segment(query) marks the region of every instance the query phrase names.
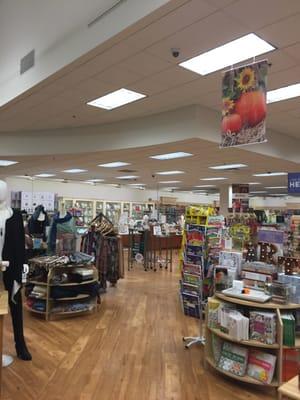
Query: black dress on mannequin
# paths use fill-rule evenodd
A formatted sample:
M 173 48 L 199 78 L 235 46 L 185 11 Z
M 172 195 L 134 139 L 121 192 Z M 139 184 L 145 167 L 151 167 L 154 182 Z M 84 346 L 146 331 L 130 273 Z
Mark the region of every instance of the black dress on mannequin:
M 2 261 L 9 261 L 9 266 L 5 272 L 3 272 L 3 279 L 5 288 L 8 292 L 10 308 L 13 326 L 15 343 L 17 355 L 21 360 L 31 360 L 31 355 L 28 350 L 25 341 L 23 329 L 23 311 L 21 289 L 19 288 L 15 294 L 14 291 L 14 280 L 21 286 L 22 284 L 22 276 L 23 266 L 26 262 L 25 249 L 25 238 L 23 222 L 21 213 L 13 209 L 13 214 L 10 218 L 6 220 L 5 237 L 2 253 Z

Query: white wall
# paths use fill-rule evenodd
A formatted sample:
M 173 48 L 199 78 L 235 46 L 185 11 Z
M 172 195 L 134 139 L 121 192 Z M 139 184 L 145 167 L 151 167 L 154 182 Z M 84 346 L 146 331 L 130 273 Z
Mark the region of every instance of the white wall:
M 94 186 L 92 185 L 77 182 L 75 183 L 66 183 L 42 180 L 33 180 L 18 178 L 7 178 L 6 181 L 8 185 L 9 191 L 44 191 L 57 193 L 60 196 L 81 199 L 117 200 L 122 201 L 149 201 L 149 199 L 156 200 L 161 196 L 176 197 L 181 202 L 185 202 L 207 204 L 212 204 L 215 199 L 216 201 L 216 196 L 206 196 L 188 193 L 172 193 L 159 191 L 159 192 L 152 190 L 146 190 L 132 189 L 124 186 L 120 188 L 116 188 L 111 186 L 98 184 Z
M 254 197 L 250 199 L 250 207 L 254 208 L 272 207 L 276 208 L 277 207 L 286 207 L 288 202 L 290 204 L 295 204 L 296 209 L 300 204 L 300 197 L 296 197 L 288 196 L 283 198 L 279 197 L 264 197 L 266 198 L 260 197 Z

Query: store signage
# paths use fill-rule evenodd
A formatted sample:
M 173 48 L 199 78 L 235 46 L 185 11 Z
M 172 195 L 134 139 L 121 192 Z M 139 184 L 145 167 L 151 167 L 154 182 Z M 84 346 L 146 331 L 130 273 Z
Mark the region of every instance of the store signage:
M 288 176 L 288 193 L 293 194 L 299 194 L 300 192 L 300 173 L 289 173 Z
M 261 228 L 258 232 L 258 241 L 261 242 L 266 243 L 283 244 L 284 240 L 284 232 L 282 231 L 262 229 Z
M 266 80 L 268 69 L 268 63 L 265 59 L 264 61 L 259 62 L 226 71 L 222 81 L 222 105 L 221 143 L 220 147 L 224 148 L 228 147 L 245 145 L 249 144 L 266 142 Z
M 248 211 L 249 207 L 249 185 L 247 184 L 233 184 L 232 187 L 232 208 L 234 212 L 244 212 Z

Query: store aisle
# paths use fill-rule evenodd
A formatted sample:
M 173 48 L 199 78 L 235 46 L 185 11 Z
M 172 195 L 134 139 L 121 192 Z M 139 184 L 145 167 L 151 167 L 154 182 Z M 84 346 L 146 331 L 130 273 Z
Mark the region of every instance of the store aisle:
M 110 288 L 104 298 L 101 311 L 94 315 L 47 323 L 26 313 L 26 332 L 33 357 L 33 363 L 27 363 L 16 360 L 11 368 L 3 370 L 3 399 L 8 400 L 101 400 L 239 400 L 247 398 L 253 400 L 274 398 L 274 393 L 248 390 L 246 385 L 240 386 L 204 368 L 202 361 L 202 350 L 195 347 L 186 351 L 182 342 L 182 335 L 197 333 L 197 321 L 182 315 L 178 299 L 178 275 L 166 271 L 144 272 L 137 267 L 127 274 L 126 280 L 119 281 L 117 288 Z M 10 332 L 6 330 L 4 341 L 5 352 L 12 352 Z M 11 328 L 7 317 L 7 329 Z

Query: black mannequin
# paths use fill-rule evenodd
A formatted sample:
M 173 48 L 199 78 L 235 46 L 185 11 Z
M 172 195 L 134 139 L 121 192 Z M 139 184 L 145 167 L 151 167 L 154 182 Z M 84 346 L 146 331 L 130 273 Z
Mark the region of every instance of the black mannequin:
M 10 208 L 6 204 L 5 200 L 7 196 L 7 186 L 4 181 L 0 181 L 0 245 L 2 253 L 0 259 L 2 266 L 7 266 L 7 268 L 3 273 L 3 280 L 5 288 L 8 292 L 10 309 L 13 325 L 15 345 L 18 358 L 25 360 L 31 360 L 32 358 L 27 348 L 25 341 L 23 329 L 23 311 L 21 291 L 23 266 L 26 262 L 25 255 L 25 238 L 23 222 L 21 213 Z

